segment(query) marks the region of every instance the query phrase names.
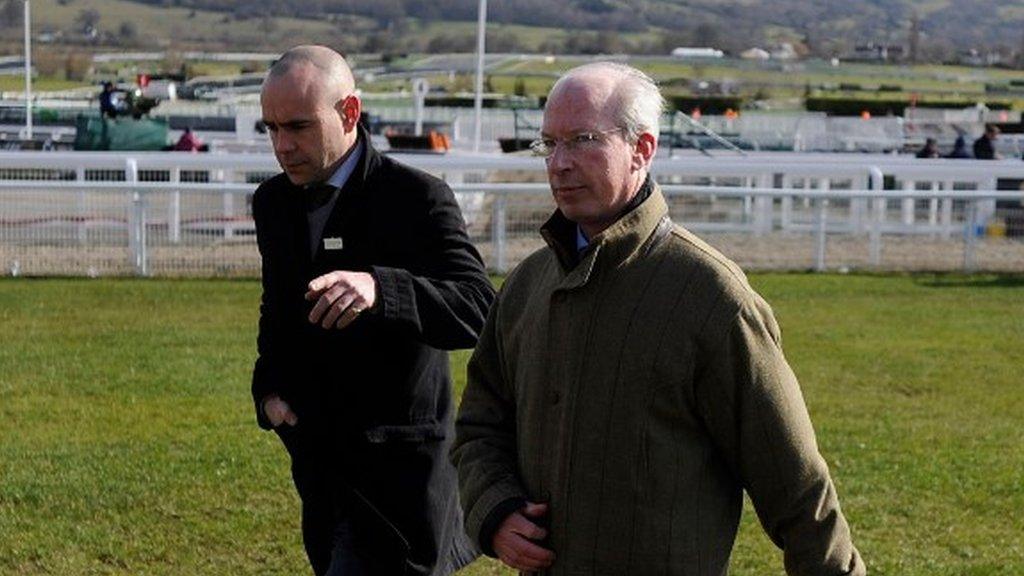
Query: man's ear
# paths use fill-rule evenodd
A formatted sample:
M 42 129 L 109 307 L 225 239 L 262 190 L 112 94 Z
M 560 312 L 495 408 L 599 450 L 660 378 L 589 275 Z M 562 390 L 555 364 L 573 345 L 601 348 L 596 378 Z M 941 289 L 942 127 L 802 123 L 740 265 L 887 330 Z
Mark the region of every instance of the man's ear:
M 335 104 L 335 109 L 341 118 L 346 132 L 356 129 L 361 113 L 361 101 L 357 95 L 352 94 L 347 97 L 340 100 Z
M 632 167 L 636 170 L 644 168 L 648 168 L 655 155 L 657 148 L 657 140 L 650 132 L 645 132 L 640 134 L 634 146 L 632 160 Z

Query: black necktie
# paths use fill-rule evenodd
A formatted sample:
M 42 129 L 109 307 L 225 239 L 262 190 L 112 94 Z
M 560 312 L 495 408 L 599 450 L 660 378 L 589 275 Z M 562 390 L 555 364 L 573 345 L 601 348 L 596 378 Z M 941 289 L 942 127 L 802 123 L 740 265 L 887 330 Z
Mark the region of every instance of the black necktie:
M 319 183 L 310 185 L 305 188 L 305 204 L 307 212 L 312 212 L 328 203 L 338 188 L 328 183 Z

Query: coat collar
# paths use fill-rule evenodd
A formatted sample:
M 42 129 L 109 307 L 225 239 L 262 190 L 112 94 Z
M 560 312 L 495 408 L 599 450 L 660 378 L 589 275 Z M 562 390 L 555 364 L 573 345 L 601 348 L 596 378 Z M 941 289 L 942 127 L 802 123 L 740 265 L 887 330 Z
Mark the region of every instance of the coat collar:
M 333 210 L 324 226 L 322 237 L 337 233 L 342 215 L 340 208 L 343 203 L 348 204 L 370 193 L 365 183 L 372 178 L 374 171 L 381 165 L 382 157 L 372 144 L 370 136 L 363 126 L 358 126 L 359 137 L 356 145 L 362 144 L 364 148 L 355 168 L 348 178 L 337 199 Z M 295 242 L 307 248 L 298 252 L 304 255 L 305 263 L 310 266 L 317 258 L 323 245 L 319 243 L 312 254 L 309 250 L 309 230 L 302 186 L 293 185 L 282 173 L 284 189 L 282 196 L 285 200 L 290 216 L 286 220 L 291 223 Z
M 601 233 L 590 239 L 590 244 L 581 257 L 576 252 L 576 223 L 569 220 L 558 209 L 541 228 L 541 234 L 553 252 L 566 276 L 563 283 L 564 288 L 578 287 L 586 283 L 595 269 L 616 268 L 628 263 L 638 254 L 655 231 L 668 220 L 668 207 L 659 186 L 652 182 L 653 189 L 650 195 L 637 206 L 625 214 Z
M 358 138 L 355 146 L 363 145 L 362 153 L 354 169 L 345 183 L 343 189 L 346 193 L 356 193 L 364 188 L 363 183 L 370 178 L 373 172 L 381 164 L 381 154 L 373 147 L 369 133 L 362 126 L 358 124 Z M 304 209 L 303 194 L 303 186 L 297 186 L 281 174 L 284 184 L 287 188 L 287 197 L 296 208 L 300 207 Z
M 363 188 L 361 185 L 370 178 L 370 176 L 379 166 L 381 162 L 381 154 L 373 147 L 370 135 L 363 126 L 362 124 L 358 124 L 359 140 L 364 143 L 363 155 L 360 159 L 359 163 L 350 177 L 351 181 L 354 177 L 360 185 L 359 188 Z

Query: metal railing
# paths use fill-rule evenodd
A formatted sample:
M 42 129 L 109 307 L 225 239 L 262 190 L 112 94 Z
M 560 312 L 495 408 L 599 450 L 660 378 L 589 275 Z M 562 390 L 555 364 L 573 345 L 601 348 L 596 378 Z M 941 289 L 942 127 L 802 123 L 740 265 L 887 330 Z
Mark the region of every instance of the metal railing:
M 1024 272 L 1024 210 L 1021 206 L 1024 163 L 909 159 L 895 156 L 760 154 L 743 157 L 684 157 L 657 159 L 652 172 L 665 192 L 673 219 L 700 235 L 743 266 L 754 269 L 991 270 Z M 256 184 L 279 169 L 270 155 L 161 153 L 124 155 L 109 153 L 0 153 L 0 265 L 7 274 L 64 275 L 252 276 L 260 273 L 250 203 Z M 467 155 L 404 155 L 398 159 L 446 178 L 458 195 L 472 238 L 492 270 L 505 272 L 542 244 L 536 231 L 554 208 L 543 172 L 543 162 L 529 156 Z

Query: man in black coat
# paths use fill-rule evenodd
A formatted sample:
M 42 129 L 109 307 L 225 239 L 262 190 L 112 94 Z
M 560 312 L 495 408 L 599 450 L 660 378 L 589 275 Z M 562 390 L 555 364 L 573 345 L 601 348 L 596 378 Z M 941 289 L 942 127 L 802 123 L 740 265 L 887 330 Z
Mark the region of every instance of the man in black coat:
M 252 390 L 259 426 L 276 431 L 291 456 L 293 477 L 302 502 L 302 531 L 307 553 L 316 575 L 450 574 L 477 555 L 465 537 L 458 503 L 455 472 L 447 457 L 452 432 L 452 401 L 447 349 L 473 347 L 495 294 L 477 252 L 469 242 L 455 197 L 443 181 L 379 155 L 358 123 L 361 106 L 349 68 L 340 54 L 321 46 L 300 46 L 285 53 L 269 72 L 261 94 L 263 117 L 283 173 L 261 184 L 254 197 L 253 209 L 263 268 L 258 347 Z
M 995 150 L 994 143 L 998 138 L 1000 131 L 998 127 L 993 124 L 986 124 L 984 132 L 973 144 L 973 152 L 976 159 L 990 160 L 1001 159 L 1001 156 Z

